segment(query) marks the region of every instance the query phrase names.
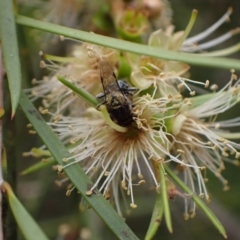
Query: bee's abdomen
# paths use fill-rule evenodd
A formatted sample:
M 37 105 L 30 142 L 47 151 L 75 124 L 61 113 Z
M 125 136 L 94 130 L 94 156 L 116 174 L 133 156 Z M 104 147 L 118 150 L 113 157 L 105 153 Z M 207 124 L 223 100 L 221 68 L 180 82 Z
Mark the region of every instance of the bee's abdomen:
M 113 94 L 109 96 L 107 96 L 106 100 L 107 109 L 112 119 L 116 121 L 119 125 L 124 126 L 130 125 L 132 121 L 133 114 L 132 113 L 132 108 L 131 103 L 127 97 L 122 94 L 121 95 L 121 91 L 120 94 Z

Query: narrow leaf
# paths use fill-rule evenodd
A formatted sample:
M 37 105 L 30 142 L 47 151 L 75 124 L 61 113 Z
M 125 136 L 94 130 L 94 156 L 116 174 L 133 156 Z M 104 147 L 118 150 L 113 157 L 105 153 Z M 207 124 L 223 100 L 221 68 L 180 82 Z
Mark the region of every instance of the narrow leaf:
M 146 235 L 145 238 L 145 240 L 149 240 L 153 239 L 153 238 L 157 231 L 161 223 L 163 214 L 163 205 L 162 198 L 160 193 L 158 193 L 157 196 L 153 211 L 150 224 Z
M 60 82 L 61 82 L 70 89 L 74 92 L 78 94 L 84 101 L 95 107 L 98 103 L 95 97 L 85 90 L 81 88 L 79 88 L 75 85 L 70 82 L 66 79 L 60 76 L 57 77 Z
M 240 60 L 231 59 L 216 57 L 204 57 L 199 54 L 185 53 L 161 49 L 158 47 L 149 46 L 117 39 L 83 31 L 65 27 L 58 25 L 37 20 L 23 16 L 17 14 L 16 18 L 16 22 L 19 24 L 41 30 L 65 36 L 71 38 L 80 40 L 95 44 L 104 46 L 120 50 L 153 57 L 169 60 L 184 62 L 193 65 L 198 65 L 202 66 L 229 69 L 233 69 L 240 70 Z
M 64 169 L 69 178 L 83 197 L 94 210 L 107 225 L 112 231 L 118 239 L 127 240 L 134 240 L 138 239 L 122 219 L 112 207 L 97 190 L 90 196 L 87 196 L 86 193 L 93 184 L 85 173 L 78 164 L 74 164 Z M 23 92 L 20 99 L 20 104 L 23 110 L 30 122 L 41 138 L 53 156 L 57 161 L 61 165 L 65 165 L 63 159 L 71 157 L 71 155 L 46 123 L 39 113 Z
M 171 234 L 173 232 L 172 227 L 171 214 L 169 205 L 167 189 L 166 180 L 166 178 L 165 174 L 161 165 L 159 165 L 159 170 L 160 178 L 161 188 L 160 186 L 162 200 L 163 204 L 163 208 L 166 224 L 168 229 Z
M 192 198 L 196 203 L 199 207 L 207 216 L 214 225 L 225 238 L 227 238 L 226 232 L 223 226 L 216 216 L 206 204 L 205 204 L 196 194 L 192 196 Z M 179 178 L 165 165 L 164 164 L 164 168 L 168 174 L 178 185 L 180 187 L 187 193 L 189 194 L 193 194 L 192 193 L 191 189 L 186 186 L 184 182 Z
M 6 190 L 10 207 L 19 227 L 23 234 L 26 240 L 46 240 L 48 239 L 31 216 L 29 214 L 20 202 L 16 197 L 12 190 L 10 185 L 6 182 L 2 183 L 2 187 Z
M 21 89 L 21 70 L 19 58 L 19 54 L 16 31 L 15 20 L 13 12 L 13 7 L 12 0 L 0 0 L 0 31 L 4 63 L 6 70 L 8 78 L 9 87 L 10 91 L 12 107 L 12 117 L 14 116 L 19 102 Z

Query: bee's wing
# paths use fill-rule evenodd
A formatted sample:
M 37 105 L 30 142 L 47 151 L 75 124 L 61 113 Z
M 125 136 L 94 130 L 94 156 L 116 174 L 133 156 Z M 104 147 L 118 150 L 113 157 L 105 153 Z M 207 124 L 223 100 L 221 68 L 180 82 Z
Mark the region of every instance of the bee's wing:
M 101 80 L 104 90 L 106 90 L 111 83 L 112 86 L 115 82 L 116 83 L 116 87 L 120 88 L 119 87 L 117 81 L 117 79 L 113 69 L 109 62 L 105 60 L 101 60 L 99 63 L 99 67 L 100 71 Z

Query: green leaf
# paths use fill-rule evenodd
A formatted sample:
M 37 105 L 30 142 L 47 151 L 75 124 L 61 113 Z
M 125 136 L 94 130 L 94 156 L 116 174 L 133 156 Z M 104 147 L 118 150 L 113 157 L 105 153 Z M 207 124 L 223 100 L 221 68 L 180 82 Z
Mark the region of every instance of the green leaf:
M 138 239 L 126 224 L 123 220 L 117 213 L 109 204 L 99 192 L 95 191 L 91 196 L 87 196 L 86 193 L 93 184 L 85 173 L 78 164 L 74 164 L 64 169 L 69 178 L 83 197 L 94 210 L 107 225 L 112 231 L 118 239 L 127 240 L 131 239 L 132 240 Z M 20 104 L 24 112 L 31 123 L 53 156 L 57 161 L 61 165 L 65 165 L 63 159 L 71 156 L 70 154 L 64 146 L 46 123 L 39 113 L 28 99 L 22 91 L 20 100 Z
M 159 164 L 159 169 L 160 181 L 161 185 L 160 186 L 161 194 L 163 205 L 163 210 L 167 227 L 170 233 L 172 233 L 172 227 L 171 214 L 169 205 L 167 189 L 166 181 L 166 177 L 161 164 L 160 166 Z
M 149 240 L 153 239 L 153 238 L 157 231 L 159 227 L 162 220 L 163 210 L 163 205 L 162 198 L 160 193 L 158 193 L 157 196 L 156 200 L 152 214 L 151 220 L 146 236 L 145 235 L 145 240 Z
M 12 117 L 15 115 L 16 109 L 18 105 L 20 96 L 21 88 L 21 71 L 18 46 L 15 22 L 13 11 L 13 7 L 12 0 L 0 0 L 0 31 L 4 63 L 6 70 L 8 78 L 9 87 L 10 91 L 12 107 Z
M 31 216 L 29 214 L 16 197 L 12 190 L 10 186 L 7 182 L 2 183 L 2 187 L 6 190 L 8 197 L 9 204 L 16 221 L 26 240 L 46 240 L 48 239 Z
M 73 29 L 50 23 L 44 22 L 23 16 L 17 14 L 16 18 L 16 22 L 19 24 L 41 30 L 53 33 L 80 40 L 120 50 L 134 53 L 149 56 L 163 59 L 167 60 L 171 60 L 183 62 L 193 65 L 198 65 L 202 66 L 219 68 L 240 70 L 240 61 L 234 59 L 211 57 L 204 57 L 199 54 L 185 53 L 167 50 L 156 47 L 135 43 L 130 42 L 100 35 L 92 33 L 85 32 L 80 30 Z
M 85 90 L 81 88 L 79 88 L 75 85 L 70 82 L 64 78 L 60 76 L 57 77 L 59 81 L 63 83 L 63 84 L 69 88 L 74 92 L 78 94 L 82 99 L 91 105 L 95 107 L 98 103 L 97 99 L 95 98 L 97 97 L 95 97 Z
M 215 215 L 207 205 L 196 195 L 196 194 L 192 196 L 192 198 L 203 212 L 206 214 L 209 219 L 219 231 L 226 239 L 227 237 L 226 232 L 223 226 L 216 216 Z M 186 186 L 184 182 L 179 178 L 165 165 L 164 164 L 164 168 L 170 177 L 177 183 L 179 187 L 183 189 L 186 193 L 191 194 L 192 194 L 192 190 Z

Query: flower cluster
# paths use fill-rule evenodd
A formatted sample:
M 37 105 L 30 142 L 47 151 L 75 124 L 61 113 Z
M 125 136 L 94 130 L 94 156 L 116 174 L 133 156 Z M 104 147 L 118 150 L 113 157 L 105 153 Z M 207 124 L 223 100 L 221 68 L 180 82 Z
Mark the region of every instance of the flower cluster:
M 128 53 L 122 54 L 131 68 L 131 73 L 125 81 L 120 81 L 115 77 L 119 75 L 122 55 L 115 50 L 83 43 L 74 49 L 71 57 L 63 58 L 47 55 L 42 55 L 51 64 L 42 63 L 43 66 L 55 71 L 51 75 L 40 81 L 33 80 L 37 85 L 31 89 L 27 90 L 32 100 L 42 97 L 44 108 L 50 108 L 52 113 L 54 121 L 48 123 L 58 135 L 60 139 L 68 148 L 73 157 L 63 159 L 64 165 L 59 168 L 60 172 L 72 164 L 80 163 L 85 172 L 95 182 L 86 194 L 90 196 L 97 187 L 106 198 L 114 201 L 117 211 L 122 215 L 120 205 L 119 191 L 130 196 L 130 205 L 133 209 L 137 207 L 134 197 L 134 187 L 145 183 L 155 187 L 157 191 L 161 188 L 160 176 L 156 168 L 167 166 L 178 170 L 186 185 L 196 194 L 209 200 L 209 195 L 205 184 L 206 180 L 203 171 L 209 170 L 217 176 L 224 185 L 224 189 L 228 188 L 227 182 L 221 174 L 224 167 L 224 161 L 238 164 L 240 145 L 232 140 L 240 138 L 240 133 L 232 133 L 227 130 L 231 127 L 240 126 L 239 118 L 223 121 L 218 121 L 218 115 L 233 107 L 240 100 L 240 82 L 233 71 L 229 82 L 223 89 L 199 96 L 195 96 L 195 91 L 191 90 L 191 85 L 196 84 L 209 88 L 210 82 L 202 83 L 187 78 L 188 65 L 178 62 L 155 59 L 145 56 L 139 56 Z M 160 30 L 152 33 L 149 39 L 149 45 L 163 48 L 190 52 L 203 50 L 221 42 L 220 37 L 213 42 L 202 45 L 197 43 L 213 31 L 227 19 L 231 12 L 230 9 L 219 21 L 205 32 L 195 37 L 187 39 L 187 30 L 178 34 L 173 34 L 171 25 L 166 31 Z M 103 92 L 99 105 L 94 107 L 86 105 L 67 88 L 59 83 L 57 77 L 61 75 L 78 87 L 94 95 Z M 184 196 L 186 217 L 190 212 L 195 213 L 195 204 L 189 204 L 191 198 L 179 192 L 179 195 Z M 129 124 L 123 126 L 118 124 L 119 113 L 121 118 L 131 118 Z M 104 62 L 108 61 L 111 71 L 106 73 L 102 67 Z M 186 91 L 190 97 L 184 97 L 182 89 Z M 118 113 L 115 109 L 116 104 L 120 109 Z M 215 85 L 209 89 L 217 90 Z M 64 115 L 67 108 L 68 116 Z M 134 87 L 139 89 L 134 93 Z
M 61 83 L 59 82 L 57 77 L 60 76 L 64 77 L 77 86 L 86 90 L 92 94 L 95 95 L 101 91 L 101 87 L 99 84 L 99 67 L 98 63 L 100 60 L 98 56 L 101 56 L 114 64 L 118 64 L 119 53 L 114 50 L 83 43 L 80 45 L 74 46 L 69 57 L 65 57 L 65 58 L 43 54 L 41 51 L 40 54 L 46 61 L 41 61 L 40 66 L 43 68 L 47 68 L 53 72 L 48 76 L 46 76 L 41 80 L 32 79 L 32 83 L 37 86 L 24 90 L 32 101 L 42 98 L 42 103 L 44 108 L 48 108 L 55 109 L 57 114 L 61 113 L 67 110 L 71 111 L 70 115 L 75 116 L 80 112 L 83 106 L 83 102 L 78 100 L 80 99 L 73 96 L 72 91 L 67 88 Z M 89 53 L 94 51 L 96 47 L 98 53 L 94 57 L 89 57 Z

